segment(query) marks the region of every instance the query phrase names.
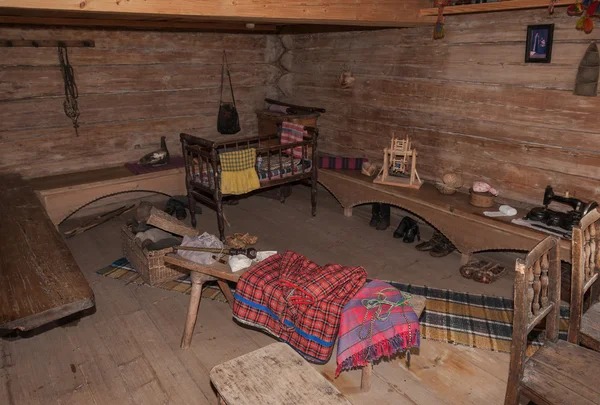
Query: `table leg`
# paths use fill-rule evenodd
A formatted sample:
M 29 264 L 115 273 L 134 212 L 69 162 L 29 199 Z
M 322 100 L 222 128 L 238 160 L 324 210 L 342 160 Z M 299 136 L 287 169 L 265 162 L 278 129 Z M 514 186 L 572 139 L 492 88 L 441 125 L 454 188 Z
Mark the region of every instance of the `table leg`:
M 470 261 L 472 257 L 472 253 L 470 252 L 463 252 L 465 253 L 461 253 L 461 260 L 460 262 L 461 266 L 465 265 L 466 264 Z
M 229 287 L 228 283 L 222 280 L 217 280 L 217 282 L 223 294 L 227 300 L 231 308 L 232 307 L 233 309 L 234 297 Z
M 364 392 L 369 392 L 371 388 L 372 377 L 373 369 L 373 364 L 374 363 L 371 362 L 367 363 L 367 365 L 362 368 L 361 385 L 361 391 Z
M 344 216 L 347 217 L 351 217 L 353 212 L 353 207 L 349 206 L 351 207 L 344 207 Z
M 182 337 L 181 346 L 182 349 L 186 349 L 190 346 L 196 321 L 201 298 L 202 288 L 203 283 L 201 280 L 202 275 L 196 272 L 192 271 L 191 276 L 192 287 L 188 310 L 184 332 Z

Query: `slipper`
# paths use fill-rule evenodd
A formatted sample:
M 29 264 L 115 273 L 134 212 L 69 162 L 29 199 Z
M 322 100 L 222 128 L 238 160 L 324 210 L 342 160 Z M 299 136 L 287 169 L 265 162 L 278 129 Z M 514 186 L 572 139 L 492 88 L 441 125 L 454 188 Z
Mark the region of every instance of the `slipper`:
M 488 268 L 477 271 L 473 274 L 473 280 L 478 282 L 483 283 L 489 284 L 495 281 L 506 273 L 506 267 L 496 264 Z
M 491 262 L 474 260 L 460 267 L 459 271 L 462 276 L 469 279 L 473 278 L 474 274 L 483 270 L 491 266 Z

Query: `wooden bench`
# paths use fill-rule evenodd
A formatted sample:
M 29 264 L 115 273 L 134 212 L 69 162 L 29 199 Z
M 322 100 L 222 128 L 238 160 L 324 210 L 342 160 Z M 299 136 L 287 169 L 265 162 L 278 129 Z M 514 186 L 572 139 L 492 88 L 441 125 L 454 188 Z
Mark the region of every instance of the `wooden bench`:
M 0 175 L 0 335 L 14 330 L 27 331 L 94 306 L 94 296 L 92 291 L 63 240 L 55 228 L 30 185 L 18 175 Z
M 210 379 L 218 393 L 220 404 L 233 405 L 351 405 L 342 393 L 288 345 L 284 343 L 274 343 L 270 345 L 216 366 L 210 371 Z
M 373 178 L 362 175 L 359 171 L 349 170 L 329 170 L 321 169 L 319 173 L 318 181 L 333 194 L 343 207 L 345 216 L 352 216 L 352 206 L 377 202 L 394 205 L 409 211 L 419 216 L 445 235 L 456 247 L 462 255 L 461 263 L 465 265 L 470 259 L 472 254 L 479 251 L 494 250 L 528 251 L 547 235 L 529 228 L 516 225 L 510 222 L 514 218 L 522 218 L 531 207 L 519 202 L 507 202 L 518 210 L 516 217 L 485 217 L 483 211 L 494 211 L 498 208 L 479 208 L 469 204 L 469 196 L 463 193 L 457 193 L 453 195 L 441 195 L 432 184 L 425 184 L 418 190 L 382 185 L 372 183 Z M 560 240 L 560 247 L 563 260 L 571 262 L 571 243 L 567 240 Z

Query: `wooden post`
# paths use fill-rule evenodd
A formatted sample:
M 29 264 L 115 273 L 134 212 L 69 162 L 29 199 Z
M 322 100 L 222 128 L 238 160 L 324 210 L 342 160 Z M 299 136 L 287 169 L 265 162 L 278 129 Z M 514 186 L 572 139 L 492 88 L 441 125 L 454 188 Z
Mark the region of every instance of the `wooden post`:
M 190 272 L 191 277 L 192 287 L 190 300 L 188 310 L 184 332 L 182 337 L 181 346 L 182 349 L 186 349 L 190 346 L 197 317 L 197 315 L 201 299 L 202 287 L 203 283 L 201 274 L 196 272 Z
M 361 392 L 369 392 L 371 388 L 372 379 L 373 367 L 373 363 L 369 362 L 367 365 L 362 368 L 361 385 Z

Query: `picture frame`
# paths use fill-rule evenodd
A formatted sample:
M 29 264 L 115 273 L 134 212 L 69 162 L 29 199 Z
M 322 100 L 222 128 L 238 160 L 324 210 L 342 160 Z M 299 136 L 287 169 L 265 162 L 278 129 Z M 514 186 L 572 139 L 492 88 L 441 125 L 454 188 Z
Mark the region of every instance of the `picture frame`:
M 529 25 L 527 28 L 527 33 L 525 55 L 525 63 L 551 63 L 553 36 L 554 24 L 543 24 L 541 25 Z

